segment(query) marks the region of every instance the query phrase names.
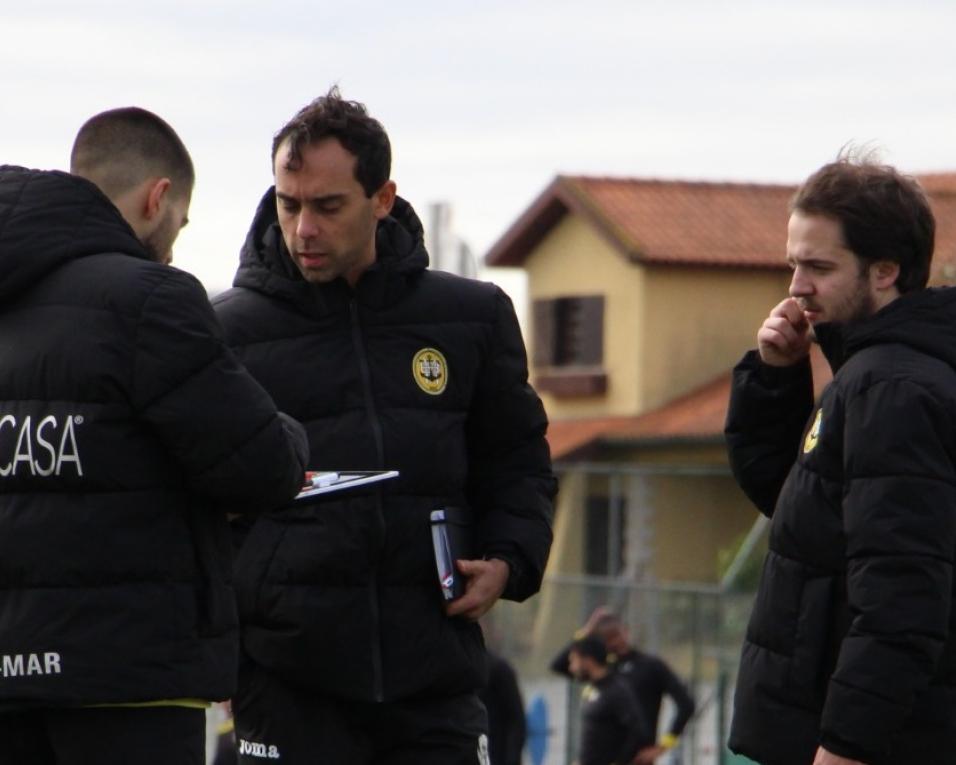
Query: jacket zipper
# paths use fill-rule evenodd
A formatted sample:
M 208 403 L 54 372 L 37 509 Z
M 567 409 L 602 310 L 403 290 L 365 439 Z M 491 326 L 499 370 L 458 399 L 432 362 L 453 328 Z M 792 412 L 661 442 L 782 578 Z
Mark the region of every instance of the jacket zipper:
M 362 332 L 357 301 L 353 296 L 350 300 L 349 306 L 352 335 L 362 381 L 366 409 L 375 443 L 378 470 L 384 468 L 384 445 L 382 429 L 372 393 L 371 378 L 366 350 Z M 381 644 L 381 620 L 379 603 L 378 566 L 377 560 L 373 556 L 370 572 L 369 603 L 372 622 L 371 649 L 372 649 L 373 689 L 375 701 L 380 702 L 384 701 L 383 675 L 383 666 Z M 384 544 L 385 530 L 385 522 L 381 496 L 379 491 L 376 495 L 376 515 L 379 544 Z

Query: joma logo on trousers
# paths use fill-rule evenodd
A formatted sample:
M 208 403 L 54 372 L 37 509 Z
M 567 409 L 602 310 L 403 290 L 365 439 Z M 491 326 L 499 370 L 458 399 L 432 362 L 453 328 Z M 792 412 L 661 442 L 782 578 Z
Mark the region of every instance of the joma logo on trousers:
M 47 477 L 53 475 L 59 476 L 65 463 L 73 463 L 78 477 L 83 475 L 74 426 L 83 423 L 83 415 L 68 415 L 62 422 L 52 415 L 45 416 L 34 425 L 32 417 L 28 415 L 21 421 L 9 413 L 0 417 L 0 477 L 15 476 L 27 472 L 33 476 Z
M 8 678 L 22 676 L 61 674 L 60 654 L 55 652 L 47 652 L 42 654 L 37 653 L 5 655 L 0 656 L 0 676 Z
M 243 754 L 258 758 L 269 759 L 281 759 L 277 746 L 255 742 L 251 742 L 244 739 L 239 739 L 239 755 Z

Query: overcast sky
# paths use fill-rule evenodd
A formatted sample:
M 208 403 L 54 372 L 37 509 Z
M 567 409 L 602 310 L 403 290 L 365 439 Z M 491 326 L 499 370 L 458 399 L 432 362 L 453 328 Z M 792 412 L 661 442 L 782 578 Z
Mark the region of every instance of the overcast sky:
M 345 97 L 365 102 L 390 133 L 394 151 L 393 174 L 401 193 L 424 215 L 430 201 L 451 202 L 456 229 L 476 253 L 483 254 L 557 173 L 751 181 L 798 181 L 851 141 L 882 146 L 885 160 L 913 172 L 956 170 L 956 2 L 800 2 L 486 0 L 481 2 L 414 0 L 363 3 L 172 0 L 150 3 L 3 0 L 0 14 L 0 162 L 66 170 L 73 135 L 86 118 L 103 109 L 133 104 L 156 111 L 177 129 L 194 157 L 198 178 L 189 224 L 175 247 L 176 265 L 197 274 L 212 292 L 229 285 L 255 204 L 271 182 L 269 155 L 272 134 L 300 107 L 338 82 Z

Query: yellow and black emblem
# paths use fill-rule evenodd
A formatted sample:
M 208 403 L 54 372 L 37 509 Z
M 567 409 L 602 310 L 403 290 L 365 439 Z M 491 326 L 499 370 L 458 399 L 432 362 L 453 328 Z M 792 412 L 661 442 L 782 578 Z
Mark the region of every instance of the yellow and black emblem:
M 817 445 L 821 433 L 822 425 L 822 409 L 818 409 L 812 426 L 806 436 L 803 449 L 805 454 L 813 450 Z
M 413 359 L 412 366 L 413 377 L 420 388 L 425 392 L 431 395 L 439 395 L 443 393 L 447 385 L 449 372 L 446 360 L 442 353 L 433 348 L 423 348 L 416 353 Z

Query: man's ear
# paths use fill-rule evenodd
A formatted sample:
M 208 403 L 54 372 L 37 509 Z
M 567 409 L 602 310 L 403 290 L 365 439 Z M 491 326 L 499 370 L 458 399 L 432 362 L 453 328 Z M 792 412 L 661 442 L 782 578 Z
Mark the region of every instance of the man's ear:
M 148 182 L 147 188 L 147 192 L 144 198 L 143 217 L 147 220 L 152 220 L 161 213 L 163 201 L 171 185 L 171 180 L 168 178 L 157 178 Z
M 882 260 L 874 263 L 871 268 L 871 272 L 874 284 L 877 289 L 884 290 L 894 287 L 899 276 L 900 270 L 900 264 L 895 262 L 886 260 Z
M 394 181 L 388 180 L 372 195 L 374 206 L 374 215 L 380 221 L 389 215 L 393 207 L 396 195 L 396 185 Z

